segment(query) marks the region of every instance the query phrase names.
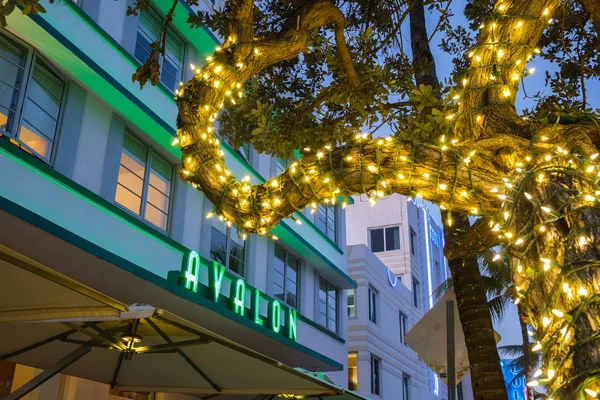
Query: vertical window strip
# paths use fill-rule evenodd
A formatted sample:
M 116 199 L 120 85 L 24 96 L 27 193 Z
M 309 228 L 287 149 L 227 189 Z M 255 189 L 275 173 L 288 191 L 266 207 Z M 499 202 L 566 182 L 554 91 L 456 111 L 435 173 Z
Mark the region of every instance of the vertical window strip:
M 179 86 L 179 82 L 183 80 L 183 74 L 186 42 L 171 28 L 167 31 L 165 55 L 159 61 L 161 69 L 160 81 L 174 92 Z M 158 39 L 162 29 L 163 19 L 154 9 L 150 8 L 141 12 L 138 27 L 138 33 L 136 41 L 135 57 L 141 62 L 145 62 L 150 53 L 150 44 Z
M 128 132 L 125 133 L 121 157 L 115 201 L 144 220 L 167 232 L 171 200 L 173 167 L 165 160 L 155 153 L 152 148 L 144 144 Z
M 66 84 L 52 69 L 37 56 L 33 50 L 29 50 L 4 35 L 0 35 L 0 131 L 14 138 L 25 148 L 47 162 L 51 161 L 60 121 L 60 115 L 63 108 L 63 100 Z
M 233 235 L 237 235 L 237 229 L 234 227 L 229 227 L 222 223 L 221 226 L 215 226 L 219 221 L 214 219 L 211 231 L 211 240 L 210 255 L 213 260 L 218 262 L 241 277 L 245 277 L 245 266 L 246 262 L 245 245 L 245 241 L 239 238 L 239 244 Z M 224 229 L 225 233 L 222 232 Z
M 337 311 L 338 313 L 338 289 L 333 286 L 323 278 L 319 278 L 318 309 L 318 323 L 336 333 L 338 332 Z
M 300 260 L 290 254 L 282 248 L 276 245 L 275 250 L 274 277 L 273 276 L 274 290 L 274 296 L 294 308 L 298 308 L 299 304 L 299 292 L 300 270 Z

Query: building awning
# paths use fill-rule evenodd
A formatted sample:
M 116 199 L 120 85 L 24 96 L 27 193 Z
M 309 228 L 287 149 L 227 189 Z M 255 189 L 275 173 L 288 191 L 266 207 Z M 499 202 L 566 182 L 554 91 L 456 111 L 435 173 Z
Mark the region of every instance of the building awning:
M 8 397 L 16 399 L 38 386 L 56 374 L 61 373 L 113 385 L 124 391 L 175 392 L 222 400 L 267 398 L 291 396 L 304 397 L 324 397 L 340 400 L 349 400 L 362 397 L 330 383 L 319 377 L 291 367 L 236 343 L 164 310 L 147 305 L 125 305 L 50 269 L 3 246 L 0 247 L 0 360 L 8 360 L 42 369 L 41 373 Z

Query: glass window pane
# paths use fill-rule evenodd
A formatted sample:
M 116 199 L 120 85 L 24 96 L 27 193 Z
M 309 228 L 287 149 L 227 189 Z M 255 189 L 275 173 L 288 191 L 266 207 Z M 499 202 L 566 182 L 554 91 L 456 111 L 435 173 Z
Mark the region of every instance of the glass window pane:
M 117 183 L 117 187 L 115 199 L 118 203 L 127 208 L 133 212 L 139 215 L 140 214 L 141 198 L 137 196 L 129 190 L 121 185 Z
M 274 283 L 277 287 L 281 288 L 281 295 L 283 295 L 284 280 L 284 276 L 280 272 L 276 271 L 274 273 Z
M 380 252 L 384 251 L 384 234 L 383 229 L 376 229 L 370 231 L 371 235 L 371 248 L 372 252 Z
M 0 57 L 0 105 L 4 110 L 0 111 L 3 113 L 4 117 L 0 119 L 0 129 L 8 132 L 12 129 L 14 118 L 14 112 L 17 107 L 19 92 L 18 88 L 20 88 L 22 81 L 23 71 L 19 68 L 7 62 Z
M 155 179 L 161 179 L 165 184 L 169 184 L 171 180 L 172 176 L 172 166 L 165 160 L 161 157 L 154 153 L 153 152 L 152 161 L 152 170 L 156 175 Z M 150 183 L 158 189 L 166 193 L 170 192 L 167 186 L 164 191 L 162 186 L 161 187 L 157 181 L 152 182 L 152 177 Z
M 144 177 L 145 173 L 145 162 L 138 159 L 126 150 L 123 150 L 121 156 L 120 164 L 122 169 L 126 169 L 128 173 L 137 178 L 143 182 Z M 139 194 L 141 197 L 141 186 L 139 190 Z
M 126 163 L 123 162 L 123 158 L 126 157 L 125 153 L 122 153 L 122 161 L 120 166 L 118 178 L 118 182 L 141 198 L 143 189 L 143 181 L 141 177 L 137 173 L 133 173 L 131 170 L 126 167 Z
M 279 247 L 277 245 L 275 248 L 275 255 L 274 270 L 278 272 L 283 276 L 285 268 L 285 251 Z
M 0 37 L 0 57 L 20 67 L 24 67 L 26 62 L 26 50 L 15 43 L 11 40 L 4 36 Z
M 168 213 L 169 207 L 169 198 L 162 193 L 157 190 L 152 186 L 148 186 L 147 201 L 155 207 L 164 213 Z
M 242 276 L 244 275 L 244 268 L 245 252 L 244 247 L 238 245 L 230 240 L 230 264 L 228 267 L 233 271 Z
M 149 55 L 151 50 L 150 43 L 146 36 L 138 32 L 137 36 L 136 45 L 134 53 L 135 58 L 141 62 L 145 62 Z
M 211 231 L 211 238 L 210 257 L 222 265 L 226 265 L 226 238 L 225 234 L 224 234 L 213 227 Z
M 162 229 L 165 230 L 167 229 L 167 225 L 168 215 L 151 204 L 146 202 L 145 216 L 143 217 L 148 221 Z
M 56 128 L 56 120 L 28 98 L 25 103 L 23 111 L 23 120 L 35 128 L 39 132 L 45 135 L 48 139 L 53 140 Z
M 172 59 L 175 64 L 182 65 L 184 61 L 185 43 L 174 31 L 170 29 L 167 34 L 166 51 L 167 57 Z
M 391 227 L 385 229 L 386 249 L 386 251 L 395 250 L 399 249 L 400 247 L 399 231 L 399 227 Z
M 145 165 L 147 157 L 147 147 L 138 140 L 128 134 L 124 135 L 124 140 L 123 147 L 128 150 L 131 155 L 137 158 L 139 162 Z
M 317 323 L 322 326 L 326 326 L 327 319 L 325 314 L 323 313 L 319 310 L 319 311 L 317 314 Z
M 150 9 L 145 10 L 140 13 L 140 23 L 138 29 L 148 36 L 152 41 L 156 40 L 159 36 L 161 31 L 162 20 L 160 17 L 153 9 L 149 8 Z
M 330 330 L 334 332 L 337 332 L 337 322 L 335 318 L 328 318 L 327 327 Z M 334 313 L 333 315 L 335 315 Z
M 44 158 L 49 159 L 52 147 L 52 142 L 50 141 L 29 124 L 24 122 L 20 129 L 19 138 L 22 142 L 38 154 Z
M 49 113 L 52 105 L 60 103 L 62 96 L 64 87 L 64 83 L 47 67 L 38 59 L 35 64 L 33 72 L 33 79 L 28 88 L 28 95 Z M 34 84 L 35 91 L 32 93 L 32 84 Z M 48 107 L 46 107 L 46 103 L 48 103 Z
M 9 129 L 9 115 L 13 116 L 12 115 L 12 113 L 7 109 L 1 106 L 0 107 L 0 131 L 8 131 Z
M 165 69 L 163 68 L 160 79 L 163 84 L 169 89 L 174 92 L 179 86 L 179 80 L 174 78 L 174 77 L 167 73 L 165 73 Z

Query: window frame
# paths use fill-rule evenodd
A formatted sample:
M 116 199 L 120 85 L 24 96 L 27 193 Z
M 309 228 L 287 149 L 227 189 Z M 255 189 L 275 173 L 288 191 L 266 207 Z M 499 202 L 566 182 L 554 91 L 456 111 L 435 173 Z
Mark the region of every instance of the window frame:
M 378 304 L 379 292 L 370 285 L 368 288 L 368 317 L 369 321 L 375 324 L 378 324 Z
M 411 377 L 403 373 L 402 374 L 402 395 L 401 400 L 410 400 L 410 383 Z
M 167 41 L 169 41 L 168 35 L 171 34 L 175 35 L 183 44 L 181 71 L 181 76 L 178 80 L 175 76 L 176 86 L 180 82 L 184 81 L 185 77 L 185 73 L 186 57 L 188 53 L 188 47 L 190 44 L 180 33 L 175 30 L 172 23 L 167 32 Z M 138 40 L 137 36 L 139 33 L 142 26 L 141 16 L 143 12 L 154 13 L 153 17 L 158 17 L 161 23 L 164 23 L 164 16 L 153 7 L 151 4 L 148 10 L 141 11 L 138 18 L 138 24 L 136 31 L 135 46 L 133 52 L 133 57 L 140 63 L 144 64 L 146 60 L 140 60 L 135 54 L 138 44 Z M 159 60 L 160 74 L 159 80 L 160 84 L 170 92 L 175 92 L 178 88 L 176 87 L 172 89 L 163 82 L 163 67 L 167 55 L 162 55 Z M 157 38 L 153 38 L 144 31 L 143 35 L 149 37 L 149 44 L 158 39 Z M 142 46 L 142 50 L 145 51 Z
M 357 290 L 354 288 L 350 288 L 352 289 L 347 289 L 347 305 L 348 319 L 357 319 L 357 308 L 356 304 Z M 352 306 L 349 305 L 350 291 L 352 291 L 353 302 Z M 350 317 L 349 311 L 350 313 L 350 306 L 354 311 L 354 315 Z
M 224 233 L 213 224 L 211 227 L 211 234 L 210 249 L 212 247 L 212 231 L 213 229 L 224 235 L 226 240 L 225 252 L 226 254 L 225 262 L 224 266 L 232 273 L 242 278 L 245 278 L 246 269 L 247 265 L 247 251 L 246 244 L 248 239 L 244 240 L 243 241 L 244 256 L 242 262 L 243 260 L 243 273 L 241 274 L 231 269 L 229 263 L 231 255 L 231 244 L 232 240 L 231 238 L 231 234 L 236 228 L 233 226 L 226 226 L 226 232 Z M 219 261 L 214 259 L 210 255 L 210 250 L 209 248 L 209 255 L 212 261 Z
M 320 203 L 315 211 L 315 217 L 314 224 L 317 228 L 320 231 L 328 238 L 337 244 L 338 242 L 338 234 L 339 208 L 335 205 L 327 203 Z M 329 213 L 333 213 L 333 239 L 328 235 L 329 223 Z M 320 219 L 319 212 L 323 212 L 325 218 L 324 225 L 324 229 L 321 229 L 321 225 L 317 223 L 317 220 Z
M 400 332 L 399 336 L 400 340 L 400 343 L 406 345 L 405 338 L 407 332 L 408 316 L 401 310 L 399 310 L 399 326 Z
M 396 225 L 391 225 L 372 228 L 368 228 L 369 247 L 373 253 L 378 253 L 390 251 L 394 251 L 401 250 L 402 248 L 400 236 L 401 229 L 399 224 L 394 224 Z M 398 249 L 387 249 L 387 237 L 386 233 L 388 229 L 392 229 L 393 228 L 398 228 Z M 377 252 L 373 250 L 372 239 L 372 231 L 382 230 L 383 234 L 383 250 Z
M 115 187 L 115 196 L 113 203 L 133 216 L 139 219 L 153 228 L 165 233 L 168 237 L 172 222 L 172 212 L 174 204 L 175 184 L 175 173 L 176 167 L 166 158 L 156 151 L 154 146 L 148 144 L 142 140 L 130 129 L 126 126 L 123 138 L 123 142 L 121 146 L 120 156 L 125 148 L 124 140 L 126 135 L 128 135 L 145 147 L 147 152 L 145 163 L 146 167 L 144 173 L 141 202 L 140 207 L 140 215 L 134 212 L 116 200 L 116 189 L 120 183 L 118 182 L 118 173 Z M 155 153 L 171 166 L 170 186 L 169 195 L 169 204 L 167 212 L 167 218 L 166 229 L 161 228 L 145 218 L 144 216 L 146 208 L 147 197 L 151 167 L 152 157 Z M 121 166 L 121 159 L 119 156 L 119 167 L 118 172 L 119 174 Z M 131 191 L 122 185 L 127 191 Z
M 413 299 L 413 303 L 414 307 L 418 308 L 420 307 L 420 303 L 418 293 L 420 290 L 420 282 L 412 274 L 412 283 Z
M 358 352 L 352 351 L 348 353 L 348 386 L 349 390 L 359 391 L 358 390 Z M 350 367 L 350 361 L 349 363 L 350 358 L 354 358 L 356 366 Z M 356 382 L 355 384 L 352 380 L 352 386 L 351 383 L 350 376 L 352 375 L 353 378 L 356 377 Z M 351 367 L 353 370 L 352 374 L 351 372 Z
M 29 153 L 38 159 L 51 166 L 53 165 L 56 155 L 56 150 L 59 144 L 67 99 L 68 89 L 70 82 L 63 73 L 56 68 L 34 47 L 4 30 L 0 35 L 4 37 L 7 41 L 22 49 L 25 53 L 24 62 L 24 67 L 16 66 L 22 69 L 22 81 L 21 85 L 18 89 L 6 82 L 2 82 L 12 88 L 14 97 L 14 90 L 18 91 L 14 115 L 13 125 L 10 130 L 0 129 L 0 135 L 8 138 Z M 37 60 L 62 82 L 63 86 L 61 94 L 61 101 L 56 121 L 56 126 L 54 134 L 55 137 L 53 141 L 40 132 L 41 135 L 49 141 L 52 145 L 49 157 L 44 157 L 20 139 L 20 130 L 23 125 L 23 116 L 26 103 L 35 65 Z M 42 111 L 50 116 L 41 106 L 35 103 Z
M 284 302 L 288 307 L 300 311 L 301 289 L 302 266 L 303 262 L 302 258 L 298 257 L 283 247 L 276 244 L 273 248 L 273 261 L 275 261 L 276 255 L 276 249 L 279 248 L 285 254 L 284 265 L 283 283 L 284 281 L 283 291 L 284 299 L 277 299 Z M 288 257 L 290 256 L 298 260 L 297 276 L 296 283 L 296 305 L 295 307 L 291 305 L 287 302 L 287 297 L 288 293 L 287 288 L 287 283 Z M 271 280 L 271 288 L 273 289 L 275 285 L 274 276 Z M 275 266 L 273 262 L 273 275 L 275 272 Z M 272 297 L 275 297 L 274 293 Z
M 382 386 L 381 378 L 382 364 L 381 359 L 373 354 L 371 354 L 370 359 L 370 393 L 381 397 L 381 390 Z
M 409 232 L 410 235 L 409 240 L 410 251 L 411 255 L 415 256 L 416 258 L 417 254 L 417 247 L 418 247 L 416 242 L 417 238 L 417 234 L 415 230 L 414 230 L 411 225 Z
M 339 321 L 340 313 L 340 295 L 339 288 L 330 283 L 329 281 L 321 276 L 318 276 L 317 297 L 316 301 L 317 307 L 317 315 L 316 322 L 320 325 L 334 333 L 338 334 L 339 330 L 340 320 Z M 319 313 L 318 308 L 320 300 L 319 293 L 321 289 L 320 286 L 322 280 L 325 284 L 326 289 L 325 294 L 325 300 L 326 298 L 325 308 L 326 312 L 325 317 L 325 325 L 320 324 L 318 320 L 318 315 Z M 335 324 L 335 330 L 329 329 L 329 292 L 332 288 L 335 292 Z

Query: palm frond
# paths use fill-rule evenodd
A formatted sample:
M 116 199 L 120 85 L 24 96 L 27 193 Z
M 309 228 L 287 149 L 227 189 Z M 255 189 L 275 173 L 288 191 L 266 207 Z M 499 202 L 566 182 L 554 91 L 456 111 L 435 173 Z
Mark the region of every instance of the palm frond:
M 498 349 L 501 354 L 508 357 L 512 357 L 515 358 L 523 356 L 523 346 L 521 345 L 506 345 L 502 346 L 499 346 Z
M 443 296 L 448 291 L 453 289 L 453 281 L 451 277 L 450 277 L 439 285 L 434 291 L 431 295 L 436 299 Z
M 494 322 L 500 322 L 503 318 L 507 309 L 506 307 L 510 301 L 509 297 L 502 295 L 493 298 L 488 301 L 488 305 Z

